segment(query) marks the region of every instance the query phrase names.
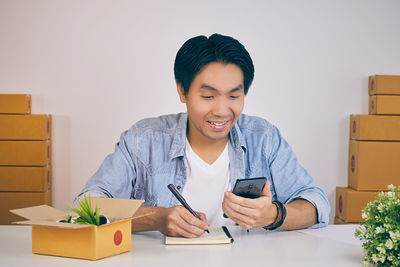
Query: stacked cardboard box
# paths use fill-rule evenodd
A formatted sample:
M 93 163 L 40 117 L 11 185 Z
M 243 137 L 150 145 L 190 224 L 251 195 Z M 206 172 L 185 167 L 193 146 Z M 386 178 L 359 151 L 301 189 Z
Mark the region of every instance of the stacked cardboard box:
M 350 135 L 348 169 L 348 187 L 337 187 L 336 192 L 336 214 L 335 223 L 357 223 L 362 221 L 361 212 L 368 202 L 373 201 L 376 197 L 376 192 L 387 190 L 388 184 L 400 185 L 400 76 L 379 75 L 369 76 L 369 93 L 370 97 L 369 106 L 369 115 L 350 115 Z
M 22 208 L 30 206 L 45 204 L 51 205 L 51 115 L 31 115 L 31 96 L 24 94 L 0 94 L 0 204 L 0 224 L 10 224 L 11 222 L 21 220 L 22 218 L 9 212 L 10 209 Z

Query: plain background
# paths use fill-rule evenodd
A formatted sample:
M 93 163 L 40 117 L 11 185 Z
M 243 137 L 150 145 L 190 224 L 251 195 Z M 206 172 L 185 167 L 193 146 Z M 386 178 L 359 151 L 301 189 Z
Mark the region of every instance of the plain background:
M 350 114 L 368 114 L 367 80 L 370 74 L 400 74 L 400 1 L 345 0 L 335 1 L 308 0 L 300 1 L 226 1 L 185 1 L 171 0 L 167 1 L 79 0 L 66 1 L 54 0 L 0 0 L 0 93 L 32 93 L 32 113 L 37 114 L 50 113 L 53 117 L 53 187 L 53 203 L 56 208 L 66 209 L 87 180 L 98 168 L 107 154 L 112 153 L 121 133 L 141 118 L 185 111 L 185 106 L 178 101 L 173 74 L 173 64 L 176 52 L 188 38 L 198 35 L 209 35 L 215 32 L 235 37 L 245 45 L 253 59 L 256 71 L 254 81 L 246 98 L 245 113 L 263 117 L 276 125 L 292 147 L 302 164 L 325 191 L 331 204 L 331 221 L 335 214 L 335 186 L 347 186 L 347 169 Z

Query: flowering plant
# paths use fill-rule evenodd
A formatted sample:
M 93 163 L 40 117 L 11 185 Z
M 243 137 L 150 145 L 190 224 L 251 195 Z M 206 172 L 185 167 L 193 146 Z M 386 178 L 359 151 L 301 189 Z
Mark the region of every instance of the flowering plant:
M 400 266 L 400 186 L 396 187 L 392 185 L 388 185 L 389 192 L 377 192 L 377 200 L 369 203 L 367 205 L 362 212 L 362 217 L 366 221 L 360 223 L 361 225 L 355 232 L 355 236 L 363 241 L 363 248 L 365 253 L 364 264 L 375 264 L 378 266 Z

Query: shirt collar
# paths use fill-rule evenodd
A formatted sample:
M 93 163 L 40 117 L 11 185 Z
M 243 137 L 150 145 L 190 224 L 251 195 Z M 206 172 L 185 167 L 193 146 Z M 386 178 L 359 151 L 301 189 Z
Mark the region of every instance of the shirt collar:
M 169 155 L 170 160 L 177 157 L 183 157 L 185 154 L 185 142 L 186 138 L 187 120 L 187 113 L 180 113 L 178 119 L 177 125 L 173 139 L 171 149 Z
M 230 131 L 230 141 L 234 149 L 239 150 L 239 148 L 243 149 L 243 150 L 245 153 L 247 149 L 246 144 L 243 137 L 237 122 L 235 124 Z
M 187 113 L 180 113 L 179 116 L 176 130 L 174 135 L 172 144 L 171 149 L 169 155 L 170 160 L 177 157 L 183 157 L 185 154 L 185 144 L 187 128 L 187 121 L 188 117 Z M 241 148 L 245 151 L 247 150 L 246 145 L 244 141 L 239 127 L 236 122 L 230 131 L 230 141 L 233 147 L 237 150 Z

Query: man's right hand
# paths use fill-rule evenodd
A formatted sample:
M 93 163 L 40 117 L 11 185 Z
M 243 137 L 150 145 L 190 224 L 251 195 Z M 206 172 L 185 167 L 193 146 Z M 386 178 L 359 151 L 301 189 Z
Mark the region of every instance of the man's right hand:
M 201 236 L 210 225 L 206 218 L 205 214 L 200 212 L 196 212 L 202 220 L 198 219 L 182 206 L 178 205 L 170 208 L 141 206 L 135 214 L 137 216 L 141 214 L 152 213 L 150 215 L 135 219 L 132 222 L 132 232 L 139 232 L 153 230 L 157 230 L 168 236 L 181 236 L 189 238 L 193 238 Z
M 205 230 L 209 228 L 209 224 L 204 213 L 198 212 L 196 211 L 201 220 L 192 215 L 189 211 L 182 206 L 178 205 L 170 208 L 164 208 L 159 210 L 157 215 L 158 219 L 156 222 L 156 229 L 165 235 L 170 236 L 181 236 L 189 238 L 193 238 L 201 236 Z

